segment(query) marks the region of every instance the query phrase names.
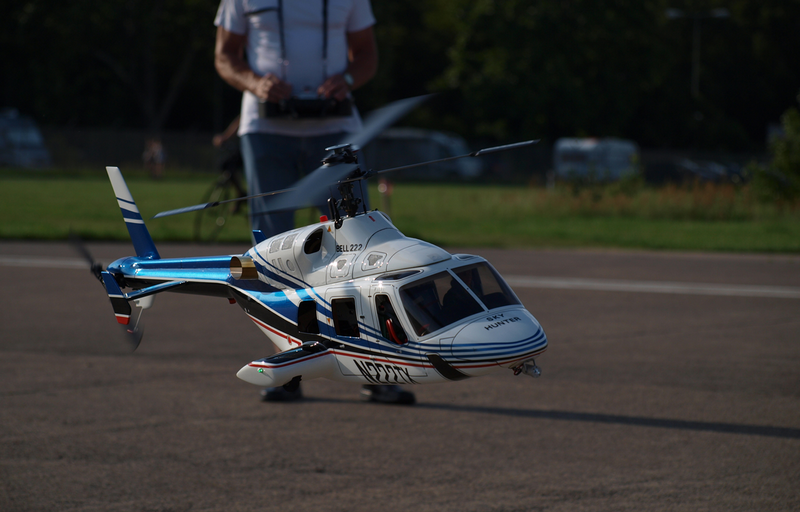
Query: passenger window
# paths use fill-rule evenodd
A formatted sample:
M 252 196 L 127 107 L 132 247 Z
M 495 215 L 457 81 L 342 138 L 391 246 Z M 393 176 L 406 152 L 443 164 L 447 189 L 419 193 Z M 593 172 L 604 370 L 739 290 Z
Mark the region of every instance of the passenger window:
M 298 309 L 298 331 L 302 333 L 315 334 L 319 334 L 319 329 L 316 312 L 316 303 L 312 300 L 308 300 L 300 303 Z
M 355 337 L 360 337 L 355 304 L 355 299 L 351 298 L 344 298 L 340 299 L 333 299 L 331 303 L 332 309 L 332 315 L 336 334 L 340 336 Z
M 378 294 L 375 299 L 376 307 L 380 328 L 383 336 L 396 344 L 407 344 L 408 338 L 401 325 L 388 296 L 383 294 Z

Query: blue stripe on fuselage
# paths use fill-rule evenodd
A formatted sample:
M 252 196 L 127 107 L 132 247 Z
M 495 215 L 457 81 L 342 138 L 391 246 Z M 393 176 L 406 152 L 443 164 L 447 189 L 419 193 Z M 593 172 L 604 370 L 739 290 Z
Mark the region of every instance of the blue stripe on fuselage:
M 280 283 L 289 288 L 294 289 L 301 289 L 309 287 L 307 283 L 293 276 L 287 278 L 277 272 L 288 275 L 283 271 L 275 267 L 271 264 L 262 256 L 254 251 L 250 252 L 256 256 L 253 260 L 258 272 L 266 276 L 267 278 Z M 292 279 L 297 282 L 292 282 L 290 279 Z M 297 286 L 298 282 L 302 286 Z
M 493 343 L 457 344 L 453 346 L 451 350 L 454 357 L 464 359 L 476 360 L 491 359 L 500 359 L 512 357 L 518 354 L 527 352 L 546 345 L 547 341 L 543 330 L 540 328 L 534 335 L 524 339 L 506 343 Z

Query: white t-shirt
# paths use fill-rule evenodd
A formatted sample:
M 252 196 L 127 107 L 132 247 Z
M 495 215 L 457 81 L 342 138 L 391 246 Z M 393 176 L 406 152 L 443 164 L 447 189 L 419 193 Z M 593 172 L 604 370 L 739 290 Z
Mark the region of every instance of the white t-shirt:
M 235 34 L 247 36 L 246 49 L 247 62 L 257 75 L 275 74 L 293 86 L 293 95 L 300 95 L 305 91 L 314 94 L 327 77 L 344 72 L 347 66 L 347 33 L 366 29 L 375 23 L 369 0 L 328 0 L 327 69 L 323 69 L 323 0 L 282 0 L 286 61 L 286 66 L 281 66 L 281 47 L 278 12 L 279 0 L 221 0 L 215 21 L 215 25 Z M 310 136 L 341 132 L 358 132 L 361 128 L 361 121 L 356 109 L 352 117 L 343 117 L 292 119 L 266 119 L 258 117 L 258 99 L 253 93 L 243 93 L 239 135 L 261 132 L 295 136 Z

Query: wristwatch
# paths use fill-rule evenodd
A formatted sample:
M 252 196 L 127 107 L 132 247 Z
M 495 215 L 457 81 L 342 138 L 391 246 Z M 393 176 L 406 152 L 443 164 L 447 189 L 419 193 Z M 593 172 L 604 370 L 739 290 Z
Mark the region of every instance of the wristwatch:
M 354 80 L 352 76 L 349 72 L 345 72 L 342 76 L 344 80 L 351 90 L 354 84 Z

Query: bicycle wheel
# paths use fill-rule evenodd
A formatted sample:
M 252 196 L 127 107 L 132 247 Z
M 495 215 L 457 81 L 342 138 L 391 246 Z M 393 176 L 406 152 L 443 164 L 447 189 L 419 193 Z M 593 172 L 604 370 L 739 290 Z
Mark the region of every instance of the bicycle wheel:
M 214 242 L 225 225 L 228 219 L 232 214 L 237 203 L 227 203 L 214 207 L 200 210 L 196 213 L 194 227 L 194 237 L 196 241 L 203 242 Z M 219 201 L 224 201 L 235 197 L 233 187 L 230 180 L 220 180 L 212 186 L 206 194 L 202 202 L 207 203 Z

